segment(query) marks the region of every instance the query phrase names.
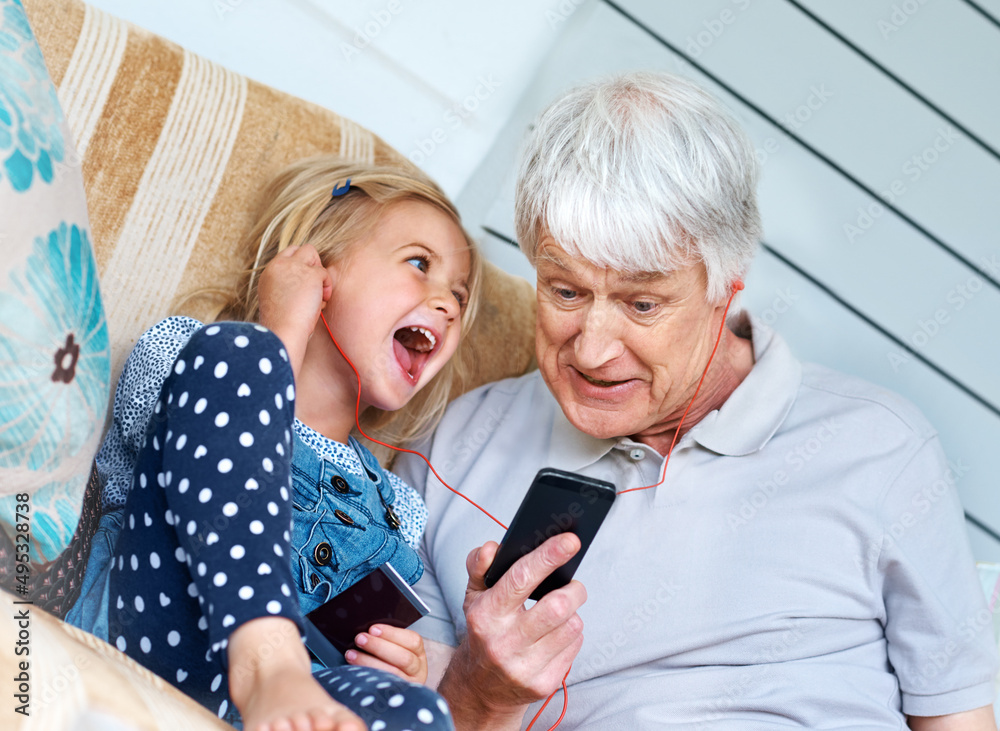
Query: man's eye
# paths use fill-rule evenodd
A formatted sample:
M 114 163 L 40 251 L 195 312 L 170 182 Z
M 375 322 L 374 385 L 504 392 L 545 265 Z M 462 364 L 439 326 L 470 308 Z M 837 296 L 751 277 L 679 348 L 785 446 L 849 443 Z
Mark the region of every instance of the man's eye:
M 633 308 L 638 312 L 644 314 L 652 312 L 655 308 L 655 304 L 651 302 L 641 301 L 637 301 L 632 303 Z
M 558 297 L 565 300 L 570 300 L 575 298 L 578 293 L 573 290 L 561 288 L 553 288 L 554 294 Z
M 411 257 L 406 260 L 407 263 L 413 263 L 414 266 L 422 272 L 426 272 L 429 268 L 429 259 L 424 256 L 417 255 Z

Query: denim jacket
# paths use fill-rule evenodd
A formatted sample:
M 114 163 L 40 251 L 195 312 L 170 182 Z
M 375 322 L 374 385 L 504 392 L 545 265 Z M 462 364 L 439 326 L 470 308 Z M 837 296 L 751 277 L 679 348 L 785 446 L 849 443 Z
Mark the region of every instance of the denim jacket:
M 302 613 L 306 614 L 327 601 L 387 561 L 412 585 L 423 574 L 423 565 L 417 553 L 404 541 L 392 506 L 395 501 L 394 491 L 386 474 L 373 455 L 351 436 L 349 443 L 359 457 L 364 469 L 364 477 L 353 474 L 335 462 L 322 459 L 304 444 L 297 434 L 293 450 L 292 473 L 293 488 L 292 567 Z

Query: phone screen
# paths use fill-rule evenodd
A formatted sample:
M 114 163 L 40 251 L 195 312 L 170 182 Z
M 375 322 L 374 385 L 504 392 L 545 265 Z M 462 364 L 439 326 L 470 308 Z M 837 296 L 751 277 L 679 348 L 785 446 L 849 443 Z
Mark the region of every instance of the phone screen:
M 567 564 L 558 568 L 535 589 L 530 598 L 536 600 L 553 590 L 566 585 L 572 578 L 615 499 L 616 489 L 612 483 L 552 468 L 543 468 L 536 476 L 502 541 L 493 563 L 484 577 L 487 587 L 493 586 L 518 559 L 535 549 L 550 537 L 566 532 L 573 532 L 581 539 L 582 548 Z

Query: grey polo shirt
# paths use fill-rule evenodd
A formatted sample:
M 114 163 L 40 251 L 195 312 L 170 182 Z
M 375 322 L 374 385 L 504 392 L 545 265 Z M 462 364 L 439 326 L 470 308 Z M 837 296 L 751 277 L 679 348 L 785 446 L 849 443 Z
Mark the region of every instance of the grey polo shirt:
M 756 365 L 720 410 L 710 413 L 677 443 L 662 487 L 619 496 L 577 574 L 590 597 L 580 611 L 586 639 L 570 673 L 566 729 L 774 729 L 787 727 L 901 729 L 905 715 L 941 715 L 991 704 L 997 663 L 990 616 L 977 580 L 954 484 L 960 466 L 948 465 L 933 429 L 909 402 L 871 384 L 795 359 L 779 336 L 754 320 L 751 331 Z M 570 425 L 538 373 L 480 388 L 453 402 L 425 451 L 445 480 L 508 523 L 538 468 L 551 466 L 609 480 L 621 490 L 656 483 L 663 459 L 654 450 L 628 439 L 597 440 Z M 487 540 L 501 540 L 501 528 L 440 485 L 420 460 L 404 455 L 395 470 L 424 494 L 430 516 L 422 547 L 427 571 L 416 588 L 433 610 L 416 628 L 425 636 L 454 646 L 465 633 L 466 553 Z M 549 728 L 562 710 L 559 697 L 550 704 L 537 727 Z

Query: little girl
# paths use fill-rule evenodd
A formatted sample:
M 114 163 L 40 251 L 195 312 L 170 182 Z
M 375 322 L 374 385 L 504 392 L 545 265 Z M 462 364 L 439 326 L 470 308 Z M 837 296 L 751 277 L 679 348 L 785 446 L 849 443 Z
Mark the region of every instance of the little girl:
M 313 671 L 302 639 L 304 615 L 387 561 L 412 584 L 423 570 L 415 550 L 427 513 L 417 493 L 386 470 L 351 435 L 358 405 L 366 423 L 405 442 L 431 427 L 444 408 L 458 365 L 450 360 L 473 311 L 481 262 L 452 205 L 432 182 L 415 172 L 345 163 L 328 156 L 298 163 L 280 174 L 266 194 L 267 208 L 248 240 L 256 260 L 224 314 L 237 321 L 204 326 L 189 318 L 169 318 L 145 333 L 130 356 L 116 391 L 113 426 L 97 463 L 106 480 L 105 509 L 124 505 L 121 532 L 111 555 L 107 640 L 230 722 L 242 717 L 246 730 L 453 728 L 445 702 L 422 684 L 428 671 L 422 641 L 415 632 L 377 624 L 358 636 L 344 666 Z M 335 347 L 334 338 L 357 369 L 358 376 Z M 393 418 L 403 410 L 416 414 L 408 419 Z

